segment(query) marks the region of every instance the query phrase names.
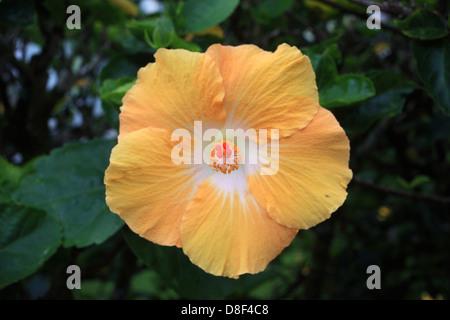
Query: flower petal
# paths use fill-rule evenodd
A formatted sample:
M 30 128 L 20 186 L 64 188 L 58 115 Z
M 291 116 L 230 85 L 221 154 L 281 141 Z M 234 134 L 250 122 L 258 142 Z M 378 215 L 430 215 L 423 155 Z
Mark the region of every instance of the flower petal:
M 321 222 L 326 219 L 344 203 L 347 194 L 346 189 L 352 177 L 352 173 L 348 166 L 350 145 L 346 134 L 330 111 L 320 107 L 318 113 L 307 127 L 292 136 L 279 141 L 279 171 L 272 175 L 262 175 L 257 172 L 248 177 L 250 192 L 267 211 L 271 217 L 281 224 L 292 228 L 307 229 Z
M 285 137 L 306 126 L 317 112 L 319 104 L 318 92 L 315 80 L 315 75 L 309 58 L 301 53 L 296 47 L 292 47 L 286 44 L 280 45 L 274 53 L 265 51 L 253 45 L 243 45 L 235 47 L 217 44 L 208 48 L 206 54 L 212 57 L 217 64 L 221 72 L 226 92 L 225 106 L 228 114 L 228 126 L 236 126 L 236 122 L 243 129 L 280 129 L 280 137 Z
M 213 60 L 205 54 L 191 52 L 181 49 L 174 50 L 160 49 L 155 54 L 155 62 L 139 70 L 137 82 L 127 93 L 123 99 L 123 106 L 121 107 L 119 140 L 126 134 L 143 128 L 150 127 L 164 128 L 172 131 L 177 128 L 193 129 L 194 121 L 201 121 L 219 126 L 224 124 L 226 114 L 223 104 L 224 90 L 220 73 Z
M 181 219 L 189 200 L 193 195 L 193 190 L 195 175 L 191 166 L 183 164 L 175 165 L 171 159 L 171 150 L 177 142 L 170 141 L 171 134 L 167 131 L 157 128 L 147 128 L 127 134 L 113 149 L 110 158 L 110 164 L 105 174 L 106 196 L 106 201 L 111 211 L 119 215 L 136 234 L 160 245 L 172 245 L 181 246 L 180 235 L 180 227 Z
M 222 189 L 213 181 L 214 176 L 210 177 L 200 185 L 183 218 L 181 228 L 183 250 L 188 256 L 192 262 L 211 274 L 235 278 L 244 273 L 257 273 L 265 269 L 269 262 L 273 260 L 293 239 L 297 233 L 297 230 L 284 227 L 275 222 L 247 191 L 237 188 L 230 187 L 229 183 L 236 183 L 237 176 L 230 175 L 226 177 L 235 180 L 234 182 L 229 181 L 228 186 Z M 245 181 L 238 181 L 242 187 Z

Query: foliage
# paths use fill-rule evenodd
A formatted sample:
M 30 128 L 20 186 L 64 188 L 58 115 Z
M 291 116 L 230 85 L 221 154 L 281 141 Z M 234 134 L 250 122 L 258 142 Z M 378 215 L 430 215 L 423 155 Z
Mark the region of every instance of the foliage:
M 0 297 L 4 299 L 223 299 L 394 299 L 449 298 L 450 188 L 450 53 L 448 5 L 446 1 L 421 1 L 375 2 L 383 11 L 381 29 L 368 29 L 366 7 L 370 1 L 336 0 L 219 0 L 164 1 L 156 12 L 146 12 L 141 0 L 27 0 L 21 1 L 1 0 L 0 8 Z M 347 201 L 329 220 L 309 230 L 301 231 L 290 246 L 260 274 L 243 276 L 237 280 L 214 277 L 195 267 L 179 249 L 157 246 L 133 234 L 105 205 L 103 178 L 118 131 L 121 98 L 135 82 L 138 69 L 154 61 L 153 55 L 158 48 L 180 48 L 201 53 L 217 42 L 234 45 L 251 43 L 271 51 L 284 42 L 299 47 L 311 60 L 316 76 L 321 105 L 333 112 L 349 136 L 352 148 L 350 166 L 354 173 Z M 66 267 L 72 264 L 80 265 L 82 272 L 82 290 L 68 290 L 66 286 Z M 382 274 L 381 290 L 366 289 L 367 267 L 373 264 L 380 266 Z M 69 15 L 65 10 L 72 3 L 81 9 L 81 29 L 67 29 L 65 22 Z

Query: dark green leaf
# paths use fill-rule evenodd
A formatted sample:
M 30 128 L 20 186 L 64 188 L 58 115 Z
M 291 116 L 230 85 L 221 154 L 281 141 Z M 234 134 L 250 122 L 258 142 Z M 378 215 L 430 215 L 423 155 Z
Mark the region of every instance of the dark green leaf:
M 393 91 L 388 91 L 388 92 L 380 94 L 360 104 L 355 105 L 336 113 L 340 123 L 345 129 L 347 133 L 351 135 L 360 133 L 366 130 L 377 120 L 384 117 L 391 117 L 399 114 L 403 109 L 405 99 L 399 92 Z
M 263 24 L 267 24 L 271 20 L 281 16 L 284 12 L 292 6 L 293 0 L 264 0 L 252 11 L 252 15 L 255 20 L 259 23 Z
M 43 0 L 45 1 L 42 1 L 43 6 L 49 11 L 51 15 L 53 20 L 54 20 L 58 23 L 66 23 L 66 20 L 69 16 L 66 11 L 68 6 L 68 4 L 62 1 L 47 0 Z
M 346 74 L 335 78 L 319 91 L 320 97 L 320 103 L 322 107 L 331 108 L 345 106 L 353 104 L 367 99 L 375 95 L 375 89 L 371 80 L 364 76 L 359 74 Z
M 134 233 L 125 227 L 124 232 L 126 241 L 134 253 L 151 269 L 157 272 L 163 281 L 164 281 L 184 298 L 193 299 L 220 299 L 224 298 L 239 288 L 247 288 L 253 285 L 261 279 L 269 276 L 269 273 L 256 275 L 245 275 L 236 280 L 215 276 L 208 274 L 190 262 L 189 258 L 183 253 L 182 249 L 174 247 L 159 246 L 150 242 Z
M 120 107 L 122 104 L 122 99 L 127 91 L 135 84 L 137 78 L 129 77 L 125 77 L 114 80 L 110 79 L 103 82 L 100 88 L 100 97 L 102 101 L 102 108 L 105 114 L 105 118 L 112 127 L 118 129 L 119 127 L 119 121 Z
M 425 175 L 419 175 L 415 177 L 414 178 L 413 180 L 409 182 L 399 177 L 398 180 L 401 186 L 405 189 L 413 190 L 423 184 L 428 183 L 431 181 L 430 177 Z
M 412 89 L 417 88 L 421 88 L 415 82 L 411 81 L 403 76 L 392 72 L 380 70 L 370 70 L 366 75 L 373 83 L 375 87 L 377 95 L 383 93 L 394 90 L 398 90 L 407 93 L 411 92 Z
M 0 156 L 0 202 L 10 200 L 11 196 L 15 190 L 19 187 L 20 183 L 24 176 L 30 173 L 33 169 L 32 162 L 22 167 L 16 166 L 10 163 Z
M 320 54 L 310 53 L 308 55 L 311 60 L 312 66 L 316 74 L 316 80 L 319 90 L 323 88 L 327 84 L 339 77 L 336 64 L 332 57 L 328 54 Z
M 100 74 L 100 80 L 104 81 L 108 79 L 118 79 L 124 77 L 135 77 L 138 71 L 141 66 L 135 60 L 134 62 L 133 56 L 128 56 L 123 54 L 120 54 L 113 56 L 102 70 Z
M 377 120 L 384 117 L 391 117 L 399 114 L 402 112 L 405 100 L 405 96 L 418 87 L 415 83 L 406 79 L 400 75 L 384 71 L 370 71 L 367 75 L 372 81 L 376 89 L 377 95 L 365 101 L 341 110 L 336 110 L 336 114 L 341 124 L 345 129 L 351 135 L 363 132 L 366 130 Z
M 115 25 L 123 24 L 126 19 L 126 14 L 117 6 L 113 2 L 100 0 L 86 0 L 82 1 L 78 1 L 76 4 L 80 6 L 81 14 L 91 18 L 95 22 L 100 22 L 107 25 Z
M 22 205 L 10 203 L 0 203 L 0 287 L 7 285 L 22 279 L 30 275 L 39 269 L 56 251 L 60 245 L 61 241 L 61 229 L 57 219 L 49 215 L 44 211 Z
M 211 298 L 216 299 L 223 298 L 232 291 L 233 280 L 224 278 L 217 277 L 207 274 L 199 268 L 192 264 L 179 248 L 158 246 L 140 237 L 128 229 L 125 232 L 125 238 L 128 244 L 135 254 L 149 267 L 153 269 L 173 288 L 181 295 L 185 298 L 198 299 L 202 299 Z
M 109 103 L 113 105 L 119 107 L 122 103 L 122 99 L 125 94 L 136 82 L 136 78 L 128 77 L 124 77 L 115 80 L 109 79 L 103 82 L 100 89 L 100 97 L 104 102 Z
M 313 68 L 316 74 L 316 80 L 319 91 L 327 84 L 335 80 L 339 76 L 337 66 L 335 61 L 339 61 L 341 58 L 341 53 L 339 49 L 337 44 L 335 43 L 336 39 L 330 39 L 325 42 L 319 44 L 312 47 L 302 49 L 303 53 L 309 56 Z
M 146 32 L 151 35 L 156 27 L 158 19 L 154 18 L 150 18 L 152 19 L 138 20 L 131 20 L 127 25 L 127 27 L 133 35 L 139 39 L 143 39 L 144 35 L 145 31 Z
M 145 34 L 146 40 L 149 45 L 155 49 L 168 47 L 171 43 L 175 35 L 175 30 L 172 21 L 168 18 L 163 16 L 158 19 L 156 25 L 152 33 L 152 40 L 150 40 L 148 35 L 148 31 L 146 29 Z
M 208 29 L 222 22 L 232 14 L 239 4 L 239 0 L 217 0 L 213 1 L 209 0 L 188 0 L 184 3 L 182 15 L 187 18 L 186 29 L 187 33 L 194 33 Z
M 35 166 L 36 173 L 27 176 L 22 182 L 20 187 L 12 197 L 16 200 L 43 209 L 61 222 L 63 229 L 64 243 L 65 247 L 75 246 L 80 247 L 101 243 L 118 230 L 122 224 L 122 220 L 110 212 L 105 202 L 105 188 L 103 182 L 104 172 L 107 168 L 110 152 L 115 142 L 106 140 L 95 140 L 85 143 L 73 143 L 55 150 L 51 154 L 36 161 Z
M 437 105 L 446 115 L 450 115 L 450 96 L 449 92 L 450 84 L 450 41 L 443 39 L 442 40 L 430 41 L 425 42 L 421 41 L 417 41 L 413 42 L 413 52 L 417 65 L 417 71 L 420 79 L 423 83 L 428 92 Z
M 405 19 L 400 21 L 397 21 L 396 24 L 405 35 L 412 38 L 424 40 L 429 40 L 438 39 L 444 37 L 448 34 L 448 31 L 445 19 L 442 17 L 437 15 L 432 11 L 428 9 L 420 9 L 415 11 L 412 15 Z
M 202 50 L 200 46 L 195 43 L 186 41 L 176 35 L 174 35 L 173 39 L 172 37 L 171 47 L 175 49 L 185 49 L 194 52 L 199 52 Z

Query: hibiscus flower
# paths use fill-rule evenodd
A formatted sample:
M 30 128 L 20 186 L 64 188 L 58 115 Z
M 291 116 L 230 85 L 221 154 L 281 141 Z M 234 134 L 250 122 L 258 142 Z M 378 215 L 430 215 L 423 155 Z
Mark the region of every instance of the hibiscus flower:
M 215 275 L 237 278 L 240 274 L 261 272 L 294 238 L 300 229 L 308 229 L 329 218 L 345 201 L 347 186 L 353 175 L 349 167 L 349 141 L 344 131 L 330 111 L 320 106 L 315 77 L 310 60 L 295 47 L 282 43 L 275 52 L 267 52 L 253 45 L 227 46 L 218 44 L 210 46 L 204 54 L 180 50 L 159 49 L 155 55 L 155 61 L 140 69 L 136 83 L 125 95 L 121 109 L 118 143 L 112 151 L 109 166 L 105 173 L 106 201 L 111 211 L 119 215 L 135 233 L 155 244 L 180 247 L 191 261 L 207 272 Z M 225 134 L 228 129 L 256 132 L 258 136 L 239 141 Z M 224 140 L 204 142 L 204 133 L 211 128 L 224 134 Z M 208 161 L 198 161 L 190 150 L 193 146 L 208 156 Z M 180 154 L 178 161 L 174 161 L 174 155 Z

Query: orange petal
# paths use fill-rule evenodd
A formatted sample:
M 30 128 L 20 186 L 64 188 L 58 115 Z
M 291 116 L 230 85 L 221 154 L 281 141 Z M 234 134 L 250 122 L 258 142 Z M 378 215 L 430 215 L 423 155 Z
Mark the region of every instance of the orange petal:
M 147 127 L 165 128 L 171 131 L 177 128 L 193 129 L 194 121 L 202 121 L 217 127 L 223 125 L 226 114 L 223 104 L 224 90 L 220 73 L 213 60 L 205 54 L 191 52 L 181 49 L 174 50 L 160 49 L 155 54 L 155 62 L 139 70 L 137 82 L 127 93 L 123 99 L 123 106 L 121 107 L 119 140 L 128 133 Z
M 113 149 L 110 158 L 110 164 L 105 174 L 106 196 L 106 201 L 111 211 L 119 215 L 136 234 L 160 245 L 172 245 L 181 246 L 180 235 L 180 225 L 182 216 L 193 191 L 194 180 L 196 176 L 191 166 L 185 164 L 175 165 L 171 160 L 171 150 L 177 142 L 172 142 L 170 133 L 162 129 L 154 128 L 147 128 L 127 134 Z
M 244 273 L 257 273 L 265 269 L 269 262 L 273 260 L 295 237 L 297 230 L 284 227 L 275 222 L 247 191 L 237 188 L 229 187 L 231 183 L 238 183 L 245 186 L 245 181 L 237 181 L 237 175 L 225 176 L 218 172 L 221 178 L 228 177 L 229 181 L 224 183 L 224 189 L 213 182 L 214 175 L 203 182 L 198 189 L 183 218 L 181 227 L 183 250 L 188 256 L 192 262 L 207 272 L 219 276 L 235 278 Z M 240 179 L 245 179 L 242 174 Z
M 226 92 L 225 105 L 229 119 L 228 125 L 245 129 L 251 128 L 256 129 L 280 129 L 280 137 L 285 137 L 306 126 L 317 112 L 319 104 L 318 92 L 315 80 L 315 75 L 309 58 L 301 53 L 296 47 L 292 47 L 286 44 L 280 45 L 274 53 L 264 51 L 253 45 L 243 45 L 235 47 L 217 44 L 208 48 L 206 54 L 212 57 L 217 64 L 221 72 Z
M 279 171 L 272 175 L 261 175 L 257 172 L 249 176 L 249 191 L 268 212 L 271 217 L 281 224 L 293 228 L 306 229 L 315 225 L 330 217 L 332 212 L 336 211 L 344 202 L 347 194 L 346 189 L 352 177 L 352 173 L 348 166 L 350 145 L 346 134 L 330 111 L 320 107 L 318 113 L 307 127 L 292 136 L 279 141 Z

